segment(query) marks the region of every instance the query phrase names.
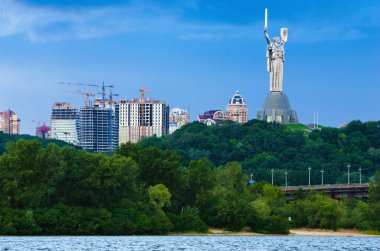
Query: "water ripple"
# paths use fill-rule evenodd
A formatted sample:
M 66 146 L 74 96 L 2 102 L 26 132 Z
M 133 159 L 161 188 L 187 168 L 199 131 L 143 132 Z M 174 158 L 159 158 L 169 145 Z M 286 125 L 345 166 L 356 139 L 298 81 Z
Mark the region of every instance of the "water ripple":
M 326 237 L 280 236 L 55 236 L 23 237 L 8 237 L 2 236 L 0 239 L 0 250 L 18 251 L 31 250 L 47 251 L 74 250 L 100 250 L 104 251 L 123 250 L 155 250 L 159 251 L 164 250 L 229 250 L 261 250 L 265 251 L 270 250 L 293 250 L 307 251 L 322 250 L 359 250 L 380 250 L 380 238 L 366 237 Z

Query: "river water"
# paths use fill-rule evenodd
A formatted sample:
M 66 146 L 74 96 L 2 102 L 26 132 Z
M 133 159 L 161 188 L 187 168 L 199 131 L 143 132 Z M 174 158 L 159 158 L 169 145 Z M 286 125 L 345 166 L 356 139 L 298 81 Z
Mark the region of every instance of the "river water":
M 372 237 L 314 237 L 292 236 L 85 236 L 68 236 L 12 237 L 0 236 L 0 251 L 7 250 L 11 251 L 20 250 L 92 250 L 177 250 L 261 250 L 304 250 L 308 251 L 317 250 L 380 250 L 380 238 Z

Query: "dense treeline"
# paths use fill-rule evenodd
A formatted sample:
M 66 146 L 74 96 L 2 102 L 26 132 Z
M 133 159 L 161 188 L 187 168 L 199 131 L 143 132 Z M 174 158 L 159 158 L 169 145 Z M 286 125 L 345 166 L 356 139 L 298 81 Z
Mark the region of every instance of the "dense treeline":
M 362 167 L 362 182 L 368 182 L 375 172 L 380 169 L 380 121 L 363 123 L 359 121 L 353 121 L 344 128 L 323 128 L 319 130 L 308 131 L 300 126 L 275 124 L 252 120 L 243 125 L 227 122 L 220 126 L 208 126 L 195 122 L 179 129 L 174 134 L 159 138 L 152 137 L 144 140 L 140 144 L 145 147 L 154 146 L 159 148 L 172 150 L 180 155 L 184 164 L 202 157 L 209 159 L 215 166 L 224 165 L 230 161 L 237 161 L 241 163 L 244 170 L 248 173 L 252 173 L 255 180 L 271 181 L 271 169 L 275 168 L 274 183 L 278 185 L 285 185 L 284 172 L 288 171 L 288 185 L 302 185 L 308 183 L 308 167 L 311 167 L 311 184 L 321 184 L 321 170 L 324 170 L 324 184 L 347 183 L 347 164 L 351 164 L 350 173 L 351 182 L 359 182 L 359 167 Z
M 336 201 L 319 194 L 298 192 L 293 196 L 297 199 L 288 203 L 281 188 L 257 181 L 254 185 L 248 185 L 249 177 L 244 169 L 247 160 L 240 160 L 243 164 L 227 158 L 225 163 L 212 161 L 205 157 L 200 156 L 186 157 L 184 152 L 170 150 L 151 146 L 143 146 L 149 142 L 168 142 L 171 138 L 161 139 L 154 138 L 145 140 L 141 145 L 129 143 L 121 146 L 114 155 L 95 154 L 69 146 L 60 147 L 55 144 L 44 145 L 40 140 L 22 140 L 8 142 L 4 152 L 0 157 L 0 234 L 38 235 L 59 234 L 102 234 L 106 235 L 139 234 L 164 234 L 170 232 L 205 232 L 211 227 L 237 231 L 247 226 L 252 231 L 264 233 L 287 233 L 290 227 L 311 227 L 336 229 L 341 227 L 380 231 L 380 174 L 375 175 L 370 191 L 370 200 L 366 202 L 352 200 Z M 256 132 L 278 133 L 276 137 L 283 137 L 290 141 L 292 137 L 298 137 L 306 142 L 325 142 L 334 138 L 321 139 L 325 132 L 301 133 L 282 126 L 253 121 L 246 127 L 252 130 L 252 137 L 257 137 Z M 201 132 L 211 130 L 225 130 L 227 140 L 234 131 L 246 130 L 244 126 L 229 124 L 209 129 L 195 122 L 172 137 L 180 137 L 183 131 Z M 345 150 L 342 154 L 343 162 L 357 150 Z M 352 135 L 347 131 L 339 130 L 339 135 Z M 272 152 L 266 153 L 276 156 L 274 148 Z M 211 156 L 219 156 L 218 152 L 213 152 Z M 248 171 L 256 172 L 260 169 L 254 168 Z M 367 151 L 372 147 L 376 150 L 372 142 Z M 376 168 L 377 162 L 370 162 Z M 289 148 L 294 143 L 286 143 Z M 262 151 L 264 146 L 258 144 Z M 364 159 L 368 157 L 357 155 Z M 190 132 L 187 137 L 191 138 Z
M 40 141 L 43 145 L 43 146 L 47 146 L 50 143 L 54 143 L 59 146 L 66 146 L 70 145 L 71 146 L 75 146 L 73 145 L 60 140 L 50 139 L 45 139 L 34 136 L 28 135 L 27 134 L 15 135 L 6 134 L 0 131 L 0 154 L 2 154 L 5 150 L 5 148 L 8 142 L 11 142 L 16 141 L 20 139 L 29 140 L 36 140 Z M 81 148 L 76 146 L 77 150 L 78 149 Z

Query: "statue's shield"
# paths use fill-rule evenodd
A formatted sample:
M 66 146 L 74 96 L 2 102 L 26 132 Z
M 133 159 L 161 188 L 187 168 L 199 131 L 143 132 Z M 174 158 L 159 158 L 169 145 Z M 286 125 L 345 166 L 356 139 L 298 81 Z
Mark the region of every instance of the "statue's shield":
M 288 37 L 288 29 L 286 28 L 281 28 L 281 32 L 280 30 L 282 41 L 285 42 L 286 42 Z

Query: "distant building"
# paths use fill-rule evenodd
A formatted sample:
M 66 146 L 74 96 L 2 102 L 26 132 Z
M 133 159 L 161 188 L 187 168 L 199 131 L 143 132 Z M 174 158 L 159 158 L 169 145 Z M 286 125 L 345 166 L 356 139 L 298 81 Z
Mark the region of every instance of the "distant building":
M 1 131 L 7 134 L 20 134 L 20 124 L 21 120 L 18 117 L 13 111 L 9 110 L 8 111 L 0 112 L 0 131 Z
M 183 109 L 177 108 L 175 108 L 171 110 L 169 116 L 169 134 L 173 133 L 174 131 L 178 129 L 184 125 L 188 124 L 190 121 L 190 119 L 188 111 Z
M 55 102 L 52 108 L 51 121 L 51 138 L 61 140 L 78 146 L 78 139 L 79 113 L 77 108 L 72 105 L 68 103 L 62 102 Z
M 160 137 L 169 133 L 169 106 L 165 103 L 158 100 L 147 98 L 144 95 L 147 90 L 143 89 L 140 89 L 141 97 L 137 99 L 129 99 L 120 101 L 119 116 L 119 145 L 127 142 L 131 142 L 135 143 L 147 137 L 155 135 Z
M 118 145 L 119 136 L 118 133 L 119 106 L 117 102 L 109 100 L 101 101 L 103 100 L 96 100 L 94 105 L 87 105 L 79 110 L 79 131 L 78 135 L 79 141 L 79 145 L 86 150 L 97 152 L 109 152 L 114 150 Z
M 45 138 L 47 139 L 51 138 L 51 128 L 47 126 L 45 124 L 36 128 L 36 136 L 41 138 Z
M 248 120 L 248 109 L 245 101 L 243 97 L 241 96 L 239 91 L 237 90 L 233 96 L 230 100 L 228 105 L 227 106 L 227 111 L 226 118 L 228 119 L 242 124 L 247 122 Z
M 198 121 L 207 125 L 208 126 L 220 123 L 220 122 L 224 121 L 226 116 L 225 115 L 222 110 L 210 110 L 203 113 L 205 114 L 202 115 L 198 115 Z

